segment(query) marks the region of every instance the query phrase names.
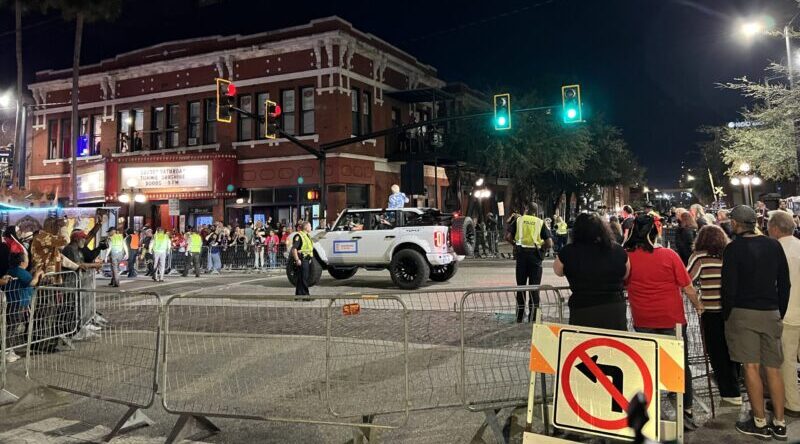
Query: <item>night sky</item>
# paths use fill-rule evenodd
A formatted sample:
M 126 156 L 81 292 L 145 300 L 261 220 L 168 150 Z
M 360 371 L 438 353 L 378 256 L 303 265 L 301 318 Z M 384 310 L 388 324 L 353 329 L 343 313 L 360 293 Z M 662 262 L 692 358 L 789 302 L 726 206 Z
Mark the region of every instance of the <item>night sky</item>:
M 314 18 L 337 15 L 399 47 L 438 69 L 440 77 L 448 81 L 461 81 L 486 92 L 534 90 L 554 104 L 560 102 L 560 86 L 565 82 L 581 82 L 586 106 L 622 129 L 629 144 L 646 168 L 650 185 L 664 187 L 674 185 L 680 172 L 681 160 L 689 159 L 697 141 L 696 128 L 703 124 L 719 124 L 735 119 L 737 110 L 745 104 L 735 93 L 716 88 L 714 84 L 745 75 L 756 79 L 767 62 L 786 60 L 782 39 L 766 37 L 744 45 L 732 32 L 740 19 L 766 13 L 783 25 L 798 11 L 795 0 L 534 0 L 434 2 L 430 1 L 310 1 L 280 2 L 248 0 L 126 0 L 122 16 L 114 23 L 89 24 L 85 32 L 82 63 L 93 63 L 116 54 L 170 40 L 218 34 L 247 34 L 305 23 Z M 58 15 L 43 16 L 36 14 L 24 18 L 24 57 L 26 81 L 32 81 L 35 70 L 71 67 L 73 24 L 65 24 Z M 12 11 L 0 11 L 0 90 L 13 87 L 16 78 Z

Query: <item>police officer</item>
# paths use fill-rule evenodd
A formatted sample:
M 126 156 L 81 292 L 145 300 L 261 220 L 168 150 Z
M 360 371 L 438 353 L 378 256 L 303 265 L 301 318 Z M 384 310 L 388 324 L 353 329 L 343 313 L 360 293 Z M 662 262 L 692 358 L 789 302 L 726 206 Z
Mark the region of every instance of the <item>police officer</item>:
M 309 221 L 302 224 L 302 229 L 298 231 L 293 240 L 291 255 L 297 266 L 298 275 L 296 281 L 296 290 L 295 295 L 302 296 L 309 295 L 308 283 L 311 273 L 311 262 L 313 258 L 313 243 L 309 234 L 311 231 L 311 225 Z
M 113 287 L 119 287 L 119 272 L 120 274 L 119 266 L 120 262 L 126 259 L 128 255 L 124 237 L 119 233 L 115 227 L 108 228 L 110 253 L 109 254 L 109 260 L 111 264 L 112 279 L 109 285 Z
M 191 258 L 191 264 L 194 269 L 195 277 L 200 277 L 200 269 L 203 240 L 201 236 L 190 226 L 186 228 L 189 232 L 187 236 L 188 249 L 188 253 Z M 189 269 L 189 263 L 187 262 L 182 275 L 187 277 Z
M 526 208 L 525 214 L 517 217 L 515 222 L 510 228 L 510 237 L 515 248 L 516 266 L 516 285 L 540 285 L 542 277 L 542 263 L 545 251 L 552 247 L 551 233 L 547 228 L 543 220 L 538 217 L 538 205 L 534 203 L 529 203 Z M 534 307 L 539 305 L 539 291 L 531 291 L 528 300 L 528 322 L 534 320 Z M 517 305 L 517 322 L 522 322 L 525 314 L 525 298 L 526 292 L 520 291 L 516 293 Z
M 164 227 L 158 227 L 151 244 L 151 248 L 153 253 L 154 263 L 154 273 L 152 277 L 153 281 L 164 282 L 164 277 L 166 264 L 167 254 L 171 244 L 169 236 L 164 231 Z

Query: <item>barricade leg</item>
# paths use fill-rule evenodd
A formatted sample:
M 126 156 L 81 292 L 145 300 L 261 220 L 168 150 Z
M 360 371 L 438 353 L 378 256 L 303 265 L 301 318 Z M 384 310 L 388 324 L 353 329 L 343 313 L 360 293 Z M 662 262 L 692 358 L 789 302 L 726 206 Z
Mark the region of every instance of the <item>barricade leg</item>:
M 129 407 L 125 414 L 123 416 L 117 423 L 110 433 L 103 438 L 103 442 L 108 442 L 119 435 L 123 434 L 136 429 L 153 425 L 155 422 L 148 417 L 137 407 Z
M 172 444 L 188 438 L 193 438 L 201 432 L 206 432 L 201 438 L 206 438 L 220 432 L 219 428 L 205 416 L 185 414 L 181 414 L 175 424 L 165 442 L 165 444 Z

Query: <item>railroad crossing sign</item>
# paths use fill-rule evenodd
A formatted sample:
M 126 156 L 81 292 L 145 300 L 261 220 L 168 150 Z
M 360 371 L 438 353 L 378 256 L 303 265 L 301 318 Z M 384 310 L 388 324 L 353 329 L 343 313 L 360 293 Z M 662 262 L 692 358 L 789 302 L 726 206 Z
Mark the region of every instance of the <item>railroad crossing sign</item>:
M 659 421 L 659 391 L 683 392 L 683 341 L 674 337 L 643 334 L 557 324 L 535 324 L 530 359 L 531 372 L 555 375 L 553 423 L 558 428 L 617 439 L 631 439 L 635 434 L 627 425 L 626 412 L 629 400 L 638 392 L 643 392 L 648 402 L 648 413 L 651 419 L 642 431 L 648 438 L 656 440 L 664 436 Z

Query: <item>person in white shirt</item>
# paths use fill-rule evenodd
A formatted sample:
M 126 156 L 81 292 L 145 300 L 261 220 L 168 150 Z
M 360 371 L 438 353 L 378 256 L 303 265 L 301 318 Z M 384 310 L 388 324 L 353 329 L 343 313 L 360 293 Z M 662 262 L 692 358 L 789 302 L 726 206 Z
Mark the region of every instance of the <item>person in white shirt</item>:
M 779 241 L 783 249 L 789 265 L 790 280 L 791 286 L 788 306 L 783 321 L 783 329 L 781 339 L 783 355 L 783 363 L 781 369 L 784 384 L 785 398 L 784 412 L 786 416 L 800 417 L 800 394 L 797 381 L 797 358 L 800 351 L 800 239 L 795 238 L 793 234 L 796 226 L 791 213 L 780 211 L 773 211 L 768 220 L 768 234 Z M 767 408 L 772 407 L 768 401 Z

